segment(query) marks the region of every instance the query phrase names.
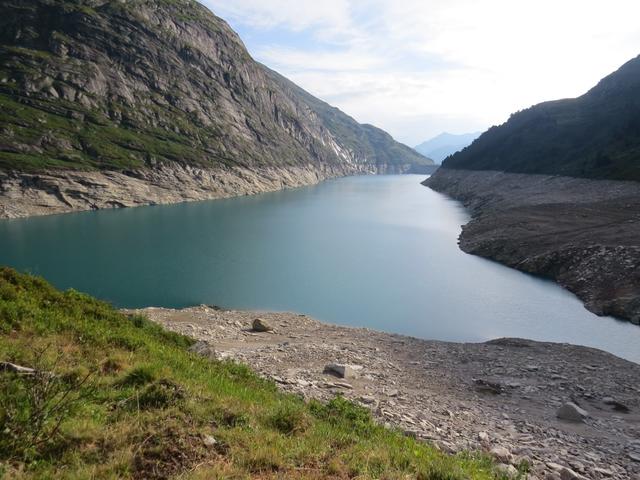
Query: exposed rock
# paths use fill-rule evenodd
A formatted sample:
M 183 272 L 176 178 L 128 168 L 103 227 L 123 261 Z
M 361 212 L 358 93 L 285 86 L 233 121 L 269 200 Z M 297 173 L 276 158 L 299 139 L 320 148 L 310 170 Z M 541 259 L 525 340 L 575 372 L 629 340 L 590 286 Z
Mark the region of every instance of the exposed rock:
M 0 218 L 86 209 L 107 208 L 182 201 L 243 194 L 313 183 L 331 176 L 359 173 L 405 173 L 434 163 L 373 126 L 359 124 L 349 116 L 314 97 L 280 75 L 252 59 L 238 35 L 223 21 L 198 2 L 183 0 L 168 1 L 78 2 L 31 0 L 27 8 L 20 2 L 0 2 L 0 43 L 7 82 L 0 83 L 4 108 L 19 108 L 22 114 L 8 117 L 0 132 L 0 158 L 4 173 L 15 173 L 17 183 L 0 178 L 0 200 L 6 192 L 19 202 L 4 199 L 0 205 Z M 119 186 L 116 192 L 100 186 L 81 185 L 76 198 L 74 184 L 94 177 Z M 181 188 L 179 179 L 158 179 L 156 173 L 168 170 L 183 170 L 188 184 Z M 21 181 L 33 180 L 33 170 L 44 175 L 46 180 L 21 187 Z M 52 195 L 52 180 L 58 184 L 60 195 Z M 243 177 L 244 170 L 255 176 L 252 183 Z M 231 183 L 214 178 L 225 172 Z M 30 194 L 20 198 L 20 190 L 27 190 Z
M 139 312 L 170 329 L 215 344 L 219 356 L 248 364 L 262 375 L 275 381 L 281 389 L 312 399 L 326 401 L 338 394 L 368 407 L 380 423 L 397 428 L 409 435 L 436 444 L 444 451 L 455 453 L 466 450 L 488 451 L 501 445 L 513 456 L 503 464 L 519 465 L 524 460 L 530 465 L 530 478 L 558 480 L 564 468 L 591 480 L 606 478 L 626 479 L 640 473 L 640 463 L 631 460 L 640 450 L 640 442 L 636 442 L 640 403 L 635 385 L 640 385 L 640 366 L 595 349 L 563 344 L 544 343 L 520 339 L 502 339 L 480 344 L 429 341 L 374 331 L 324 324 L 309 317 L 286 313 L 260 313 L 260 317 L 279 328 L 271 335 L 251 334 L 245 330 L 257 316 L 252 312 L 215 310 L 205 306 L 180 310 L 150 308 Z M 589 411 L 588 425 L 558 421 L 554 414 L 567 397 Z M 366 370 L 348 381 L 328 378 L 323 372 L 326 365 L 334 363 L 355 367 L 366 364 Z M 479 378 L 502 385 L 501 395 L 484 395 L 469 387 Z M 628 414 L 616 414 L 602 402 L 601 391 L 631 408 Z M 614 475 L 606 477 L 595 468 L 610 470 Z M 390 397 L 396 389 L 399 396 Z
M 273 327 L 265 320 L 261 318 L 255 318 L 252 323 L 252 327 L 253 331 L 260 332 L 268 332 L 273 331 Z
M 15 373 L 21 375 L 36 375 L 36 370 L 31 368 L 22 366 L 7 362 L 0 362 L 0 372 L 10 372 Z
M 587 412 L 574 403 L 572 402 L 566 403 L 557 410 L 556 415 L 559 419 L 568 421 L 577 422 L 583 422 L 589 416 Z
M 351 365 L 343 364 L 330 363 L 330 364 L 325 365 L 323 372 L 331 374 L 336 376 L 340 378 L 355 378 L 357 374 L 356 371 L 358 369 Z
M 498 470 L 510 477 L 515 477 L 518 473 L 517 469 L 512 465 L 503 463 L 501 463 L 497 465 Z
M 188 349 L 193 352 L 211 359 L 218 359 L 218 355 L 213 346 L 207 341 L 199 340 Z
M 585 477 L 568 468 L 563 468 L 560 472 L 560 476 L 561 480 L 585 480 Z
M 213 436 L 209 435 L 204 435 L 203 438 L 203 442 L 205 446 L 210 447 L 215 447 L 218 443 L 218 442 Z
M 490 454 L 497 460 L 502 463 L 508 463 L 512 460 L 512 455 L 509 450 L 504 447 L 498 446 L 494 447 L 490 450 Z
M 492 259 L 519 270 L 553 279 L 577 295 L 589 310 L 599 315 L 613 315 L 640 325 L 640 218 L 637 214 L 640 209 L 640 183 L 603 180 L 591 180 L 557 176 L 510 174 L 492 171 L 470 171 L 441 168 L 423 183 L 429 187 L 461 201 L 471 210 L 472 220 L 464 226 L 460 238 L 460 248 L 466 252 Z
M 629 410 L 630 411 L 628 407 L 622 403 L 610 397 L 606 397 L 602 399 L 602 400 L 604 404 L 611 406 L 617 411 L 624 413 L 629 413 Z

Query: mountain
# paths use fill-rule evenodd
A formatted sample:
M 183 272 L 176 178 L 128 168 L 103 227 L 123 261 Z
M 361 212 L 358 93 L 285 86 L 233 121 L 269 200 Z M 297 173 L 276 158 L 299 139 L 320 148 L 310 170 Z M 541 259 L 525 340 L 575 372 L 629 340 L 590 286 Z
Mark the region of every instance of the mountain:
M 444 132 L 414 147 L 414 149 L 423 155 L 434 160 L 436 163 L 440 163 L 449 156 L 463 149 L 469 145 L 480 136 L 481 132 L 477 132 L 464 134 L 452 134 Z
M 307 183 L 331 176 L 362 172 L 402 172 L 433 163 L 374 127 L 360 124 L 253 60 L 237 35 L 226 23 L 197 2 L 189 0 L 135 0 L 131 1 L 77 0 L 1 0 L 0 5 L 0 169 L 0 191 L 12 191 L 15 197 L 42 197 L 37 185 L 44 178 L 48 179 L 47 202 L 57 202 L 60 191 L 65 203 L 80 208 L 101 208 L 101 198 L 87 198 L 95 192 L 70 172 L 117 172 L 118 185 L 128 183 L 128 177 L 145 182 L 137 191 L 143 204 L 145 191 L 162 181 L 162 190 L 189 189 L 198 188 L 200 178 L 207 178 L 207 187 L 215 197 L 216 171 L 232 177 L 222 185 L 230 195 L 230 182 L 256 174 L 251 184 L 269 176 L 268 189 Z M 54 177 L 16 179 L 16 174 L 45 172 Z M 112 176 L 98 177 L 93 173 L 89 181 L 96 185 L 112 182 Z M 253 193 L 252 187 L 247 184 L 234 193 Z M 180 182 L 169 182 L 176 175 L 184 177 Z
M 545 102 L 514 114 L 501 126 L 493 127 L 483 134 L 468 148 L 445 160 L 442 167 L 450 169 L 491 170 L 519 173 L 533 173 L 604 179 L 631 180 L 640 181 L 640 56 L 623 65 L 620 69 L 606 77 L 587 93 L 577 98 Z

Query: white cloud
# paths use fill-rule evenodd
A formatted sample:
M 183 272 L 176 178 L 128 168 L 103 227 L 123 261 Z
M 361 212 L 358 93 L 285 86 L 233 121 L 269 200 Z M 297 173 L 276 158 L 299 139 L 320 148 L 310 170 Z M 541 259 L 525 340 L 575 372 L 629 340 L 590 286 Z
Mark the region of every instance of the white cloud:
M 542 101 L 582 94 L 604 76 L 640 52 L 640 30 L 637 26 L 640 4 L 637 0 L 482 0 L 308 0 L 236 0 L 232 3 L 219 0 L 207 0 L 207 4 L 219 15 L 263 34 L 262 38 L 273 32 L 273 41 L 250 46 L 255 56 L 313 93 L 329 101 L 361 121 L 380 125 L 402 141 L 414 144 L 443 130 L 463 131 L 480 129 L 505 120 L 510 113 Z M 282 41 L 276 34 L 284 31 L 308 33 L 312 41 L 301 44 Z

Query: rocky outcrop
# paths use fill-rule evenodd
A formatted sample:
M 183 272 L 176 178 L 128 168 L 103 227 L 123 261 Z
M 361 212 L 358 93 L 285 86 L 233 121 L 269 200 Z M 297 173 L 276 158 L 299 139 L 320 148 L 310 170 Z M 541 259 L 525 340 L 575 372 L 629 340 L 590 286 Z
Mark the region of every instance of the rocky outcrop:
M 500 461 L 508 473 L 526 462 L 530 466 L 528 479 L 585 478 L 593 480 L 608 478 L 636 480 L 640 474 L 640 443 L 638 439 L 640 366 L 598 350 L 565 344 L 543 343 L 520 339 L 498 339 L 486 343 L 468 344 L 432 341 L 373 331 L 325 324 L 303 315 L 288 313 L 259 313 L 275 329 L 270 333 L 256 333 L 251 328 L 256 312 L 229 311 L 202 306 L 179 310 L 152 308 L 137 311 L 169 329 L 215 345 L 218 357 L 246 363 L 287 391 L 324 401 L 340 394 L 369 408 L 380 422 L 403 430 L 409 435 L 431 442 L 449 453 L 480 449 Z M 557 410 L 569 402 L 590 413 L 578 424 L 557 418 Z M 335 364 L 352 369 L 351 374 L 336 376 Z M 609 402 L 613 398 L 628 408 L 624 414 Z M 496 386 L 491 390 L 477 388 L 479 384 Z
M 433 163 L 374 127 L 360 124 L 342 112 L 317 99 L 252 59 L 237 34 L 222 20 L 194 0 L 137 0 L 122 2 L 95 0 L 0 0 L 0 168 L 5 196 L 23 190 L 42 212 L 51 204 L 54 211 L 208 198 L 305 184 L 332 176 L 355 173 L 404 172 Z M 112 183 L 114 192 L 101 186 Z
M 329 178 L 371 172 L 357 166 L 343 165 L 305 165 L 282 167 L 275 166 L 258 168 L 236 167 L 203 168 L 177 165 L 165 165 L 157 168 L 126 172 L 110 171 L 48 171 L 40 173 L 0 173 L 0 218 L 13 218 L 100 209 L 130 207 L 212 199 L 259 193 L 314 184 Z
M 589 310 L 599 315 L 611 315 L 640 324 L 640 212 L 640 184 L 633 182 L 606 181 L 542 175 L 512 174 L 493 171 L 476 171 L 441 168 L 423 184 L 463 202 L 471 210 L 472 220 L 462 228 L 459 247 L 466 252 L 489 258 L 526 272 L 553 279 L 577 295 Z

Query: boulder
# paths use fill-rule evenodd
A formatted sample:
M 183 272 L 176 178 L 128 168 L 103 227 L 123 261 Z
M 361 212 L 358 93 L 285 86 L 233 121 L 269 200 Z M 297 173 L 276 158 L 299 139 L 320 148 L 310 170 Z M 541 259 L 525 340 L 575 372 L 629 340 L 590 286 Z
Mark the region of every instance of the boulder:
M 268 332 L 273 331 L 273 327 L 263 319 L 261 318 L 255 318 L 252 323 L 252 327 L 253 331 L 258 332 Z
M 324 368 L 323 373 L 327 373 L 336 376 L 340 378 L 355 378 L 360 367 L 351 365 L 331 363 L 332 364 L 327 364 Z
M 491 449 L 490 453 L 495 459 L 501 463 L 505 463 L 506 464 L 510 462 L 512 458 L 512 456 L 509 450 L 505 448 L 500 446 L 496 446 Z
M 509 477 L 514 477 L 514 478 L 518 475 L 518 471 L 513 465 L 502 463 L 501 463 L 497 465 L 497 469 L 501 472 Z
M 577 422 L 582 422 L 589 416 L 588 412 L 581 408 L 573 402 L 567 402 L 559 408 L 556 414 L 557 418 L 568 421 Z
M 207 341 L 199 340 L 189 348 L 189 351 L 193 352 L 197 354 L 214 360 L 219 358 L 219 357 L 213 346 Z

